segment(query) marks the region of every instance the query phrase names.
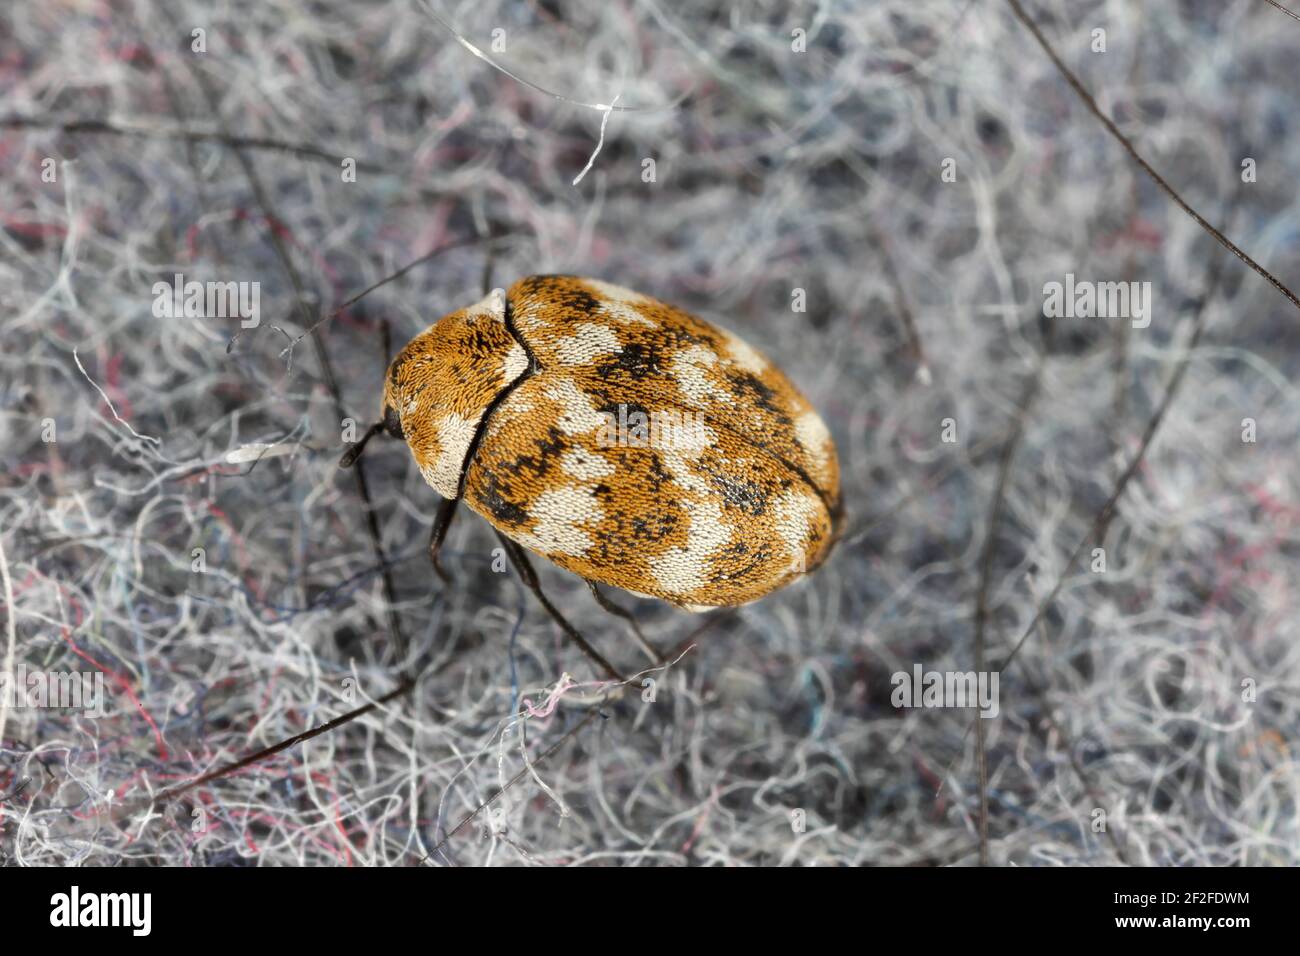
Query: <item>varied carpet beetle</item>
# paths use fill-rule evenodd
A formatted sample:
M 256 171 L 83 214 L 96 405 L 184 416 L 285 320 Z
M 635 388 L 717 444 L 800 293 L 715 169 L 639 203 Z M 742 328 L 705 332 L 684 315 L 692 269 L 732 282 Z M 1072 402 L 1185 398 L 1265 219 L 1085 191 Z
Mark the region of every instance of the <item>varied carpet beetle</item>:
M 343 459 L 350 465 L 371 436 L 382 430 L 406 442 L 426 482 L 444 498 L 429 547 L 440 574 L 437 553 L 457 503 L 462 501 L 494 526 L 507 544 L 521 546 L 586 579 L 599 599 L 594 581 L 693 610 L 739 605 L 759 599 L 821 563 L 829 552 L 841 514 L 837 454 L 824 421 L 780 370 L 739 337 L 653 298 L 596 279 L 532 275 L 440 320 L 405 345 L 386 371 L 382 418 Z

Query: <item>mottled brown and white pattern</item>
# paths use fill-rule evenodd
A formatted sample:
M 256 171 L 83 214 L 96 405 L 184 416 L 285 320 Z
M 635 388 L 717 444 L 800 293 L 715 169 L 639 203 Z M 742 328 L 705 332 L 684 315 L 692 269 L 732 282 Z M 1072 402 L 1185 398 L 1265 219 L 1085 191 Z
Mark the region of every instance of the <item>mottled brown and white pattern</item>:
M 840 510 L 837 457 L 828 429 L 779 368 L 741 339 L 663 302 L 599 280 L 535 275 L 445 318 L 407 345 L 391 366 L 384 396 L 428 483 L 447 498 L 463 492 L 465 502 L 508 537 L 585 578 L 694 609 L 742 604 L 762 597 L 820 563 L 829 549 Z

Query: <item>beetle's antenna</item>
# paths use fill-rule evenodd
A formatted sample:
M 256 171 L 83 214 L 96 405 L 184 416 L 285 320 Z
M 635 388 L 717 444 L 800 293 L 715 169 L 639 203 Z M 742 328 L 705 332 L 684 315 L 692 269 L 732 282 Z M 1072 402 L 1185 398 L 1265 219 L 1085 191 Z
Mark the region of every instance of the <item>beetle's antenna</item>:
M 362 454 L 366 445 L 372 437 L 384 429 L 384 423 L 382 420 L 372 424 L 359 441 L 342 456 L 339 462 L 339 467 L 345 469 L 350 468 Z

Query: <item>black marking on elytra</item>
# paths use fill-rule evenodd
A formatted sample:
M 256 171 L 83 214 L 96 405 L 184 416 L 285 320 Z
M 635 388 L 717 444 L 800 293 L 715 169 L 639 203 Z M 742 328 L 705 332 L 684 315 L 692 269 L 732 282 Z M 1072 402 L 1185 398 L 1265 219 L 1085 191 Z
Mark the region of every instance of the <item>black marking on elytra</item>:
M 602 301 L 576 284 L 582 282 L 581 277 L 566 275 L 540 275 L 528 277 L 520 281 L 523 293 L 528 296 L 544 295 L 547 304 L 562 310 L 561 320 L 574 321 L 595 315 Z
M 760 516 L 766 512 L 768 504 L 768 496 L 765 490 L 759 485 L 749 481 L 738 480 L 713 472 L 710 476 L 712 483 L 720 492 L 724 501 L 753 516 Z
M 497 520 L 512 526 L 523 524 L 529 517 L 525 509 L 507 498 L 511 490 L 507 483 L 500 482 L 495 474 L 489 471 L 485 475 L 485 489 L 476 494 L 476 499 Z
M 754 551 L 746 563 L 736 566 L 730 566 L 724 561 L 718 563 L 709 577 L 712 584 L 741 583 L 766 578 L 772 559 L 771 549 L 761 548 Z
M 667 509 L 650 516 L 640 516 L 629 518 L 621 512 L 614 516 L 618 520 L 614 536 L 616 540 L 631 540 L 638 543 L 650 543 L 659 542 L 673 536 L 681 524 L 681 517 L 675 510 Z
M 786 410 L 773 400 L 777 397 L 777 392 L 750 372 L 735 372 L 726 376 L 732 386 L 734 393 L 740 397 L 746 399 L 769 413 L 781 424 L 787 426 L 793 423 Z
M 528 344 L 517 331 L 514 325 L 512 304 L 508 298 L 505 303 L 504 322 L 507 330 L 511 336 L 524 350 L 530 365 L 513 382 L 509 383 L 492 398 L 480 419 L 464 459 L 459 477 L 456 499 L 463 497 L 467 475 L 470 467 L 474 461 L 493 414 L 515 389 L 534 375 L 540 373 L 541 367 Z
M 664 486 L 670 484 L 674 480 L 672 476 L 664 467 L 661 457 L 657 451 L 650 451 L 649 464 L 646 470 L 647 476 L 652 483 L 653 490 L 656 495 L 660 494 Z
M 616 505 L 613 498 L 606 512 L 606 520 L 611 526 L 594 535 L 593 547 L 584 558 L 594 564 L 603 564 L 611 567 L 625 565 L 647 546 L 673 537 L 682 524 L 682 515 L 674 509 L 664 509 L 650 515 L 630 514 Z M 594 489 L 599 500 L 603 493 L 613 491 L 609 486 L 599 485 Z
M 539 477 L 546 475 L 568 447 L 568 443 L 558 428 L 550 426 L 546 437 L 533 439 L 538 451 L 536 455 L 524 454 L 502 465 L 516 477 L 526 471 L 532 475 Z
M 652 306 L 641 305 L 637 307 L 643 317 L 656 324 L 656 328 L 652 329 L 641 326 L 625 329 L 623 335 L 653 336 L 655 341 L 673 353 L 681 352 L 692 346 L 701 345 L 713 351 L 717 349 L 716 332 L 712 335 L 704 335 L 683 327 L 669 316 L 661 313 Z M 702 326 L 701 320 L 692 320 Z
M 553 294 L 552 299 L 565 313 L 561 318 L 571 321 L 592 317 L 596 314 L 601 304 L 600 300 L 584 290 L 578 289 L 564 289 Z
M 610 398 L 609 393 L 603 391 L 599 393 L 593 393 L 593 397 L 601 404 L 595 405 L 596 410 L 599 414 L 612 416 L 616 426 L 622 421 L 628 422 L 630 427 L 632 416 L 638 413 L 644 416 L 644 423 L 648 430 L 650 422 L 650 412 L 645 406 L 633 401 L 616 401 Z M 622 416 L 620 416 L 620 409 L 624 409 Z
M 640 380 L 652 374 L 662 373 L 660 353 L 654 346 L 635 342 L 630 342 L 622 346 L 621 351 L 608 357 L 594 367 L 604 377 L 630 376 L 633 380 Z
M 707 452 L 694 461 L 695 468 L 707 476 L 713 486 L 719 491 L 724 502 L 738 508 L 744 512 L 753 516 L 760 516 L 767 511 L 769 500 L 769 489 L 759 482 L 737 477 L 727 472 L 714 455 Z M 792 483 L 788 478 L 779 483 L 785 487 Z
M 838 528 L 844 514 L 842 499 L 832 502 L 825 491 L 812 479 L 804 469 L 764 444 L 747 435 L 741 434 L 721 421 L 708 421 L 708 427 L 727 432 L 739 440 L 770 457 L 786 469 L 791 474 L 795 475 L 811 490 L 817 495 L 830 518 L 833 528 Z M 782 479 L 782 488 L 788 487 L 793 483 L 787 479 Z

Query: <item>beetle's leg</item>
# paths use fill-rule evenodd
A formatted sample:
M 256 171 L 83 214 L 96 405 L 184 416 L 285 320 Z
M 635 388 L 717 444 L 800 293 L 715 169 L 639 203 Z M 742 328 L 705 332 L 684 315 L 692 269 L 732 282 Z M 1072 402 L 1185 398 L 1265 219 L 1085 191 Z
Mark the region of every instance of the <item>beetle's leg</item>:
M 643 634 L 636 619 L 629 611 L 614 603 L 600 591 L 596 582 L 590 579 L 584 579 L 597 603 L 606 611 L 626 621 L 633 633 L 637 642 L 653 663 L 658 664 L 662 662 L 662 656 Z
M 432 528 L 429 549 L 430 558 L 436 573 L 443 582 L 449 585 L 450 581 L 440 562 L 439 556 L 442 545 L 455 514 L 459 499 L 455 498 L 449 498 L 443 500 L 436 515 Z
M 566 634 L 583 652 L 601 670 L 612 680 L 626 682 L 625 678 L 572 626 L 541 590 L 538 578 L 527 555 L 521 546 L 498 531 L 495 532 L 526 587 L 532 592 L 545 609 Z
M 339 462 L 339 468 L 350 468 L 361 455 L 366 445 L 373 436 L 383 430 L 385 425 L 382 420 L 370 426 L 359 441 L 344 453 Z

